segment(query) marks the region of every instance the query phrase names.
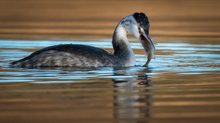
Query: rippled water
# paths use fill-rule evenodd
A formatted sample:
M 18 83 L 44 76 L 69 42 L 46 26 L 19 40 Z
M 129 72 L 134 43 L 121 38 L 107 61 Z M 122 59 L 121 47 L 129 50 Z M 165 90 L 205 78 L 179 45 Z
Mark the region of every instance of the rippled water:
M 36 50 L 44 47 L 59 44 L 82 44 L 100 47 L 112 52 L 111 39 L 99 39 L 97 40 L 75 40 L 63 41 L 59 40 L 53 41 L 47 40 L 43 41 L 33 40 L 0 40 L 0 108 L 1 106 L 0 117 L 1 121 L 13 121 L 40 122 L 44 121 L 53 122 L 69 121 L 76 122 L 111 122 L 128 123 L 151 122 L 181 122 L 181 117 L 185 121 L 192 122 L 196 121 L 203 122 L 218 122 L 220 115 L 220 43 L 216 41 L 184 41 L 162 42 L 157 42 L 156 47 L 156 56 L 147 68 L 141 66 L 147 61 L 141 46 L 137 41 L 132 41 L 131 45 L 136 54 L 137 64 L 135 67 L 123 68 L 101 67 L 96 69 L 37 69 L 11 68 L 9 65 L 10 62 L 24 57 Z M 9 117 L 15 118 L 14 120 Z

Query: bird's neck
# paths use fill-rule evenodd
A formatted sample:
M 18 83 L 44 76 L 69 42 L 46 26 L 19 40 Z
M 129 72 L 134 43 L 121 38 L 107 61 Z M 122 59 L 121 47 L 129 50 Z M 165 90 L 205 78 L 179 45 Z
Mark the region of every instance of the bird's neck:
M 135 56 L 133 52 L 133 51 L 130 46 L 127 38 L 127 34 L 126 30 L 122 27 L 123 26 L 119 24 L 116 28 L 113 35 L 113 39 L 112 42 L 114 50 L 114 55 L 118 58 L 120 62 L 126 66 L 134 66 L 135 64 Z

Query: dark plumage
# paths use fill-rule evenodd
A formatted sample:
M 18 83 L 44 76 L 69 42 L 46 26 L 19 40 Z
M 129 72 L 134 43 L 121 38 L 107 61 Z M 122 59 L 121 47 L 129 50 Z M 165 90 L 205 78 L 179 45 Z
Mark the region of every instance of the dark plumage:
M 113 66 L 114 63 L 115 65 L 117 61 L 115 59 L 113 55 L 102 49 L 90 46 L 82 45 L 65 44 L 63 45 L 58 45 L 47 47 L 37 51 L 26 57 L 22 59 L 11 63 L 12 65 L 16 65 L 16 63 L 18 67 L 64 67 L 81 66 L 85 65 L 89 67 L 93 67 L 96 66 L 96 65 L 87 65 L 82 62 L 89 61 L 93 63 L 98 65 L 97 66 Z M 48 53 L 48 55 L 51 55 L 46 57 L 50 58 L 46 61 L 43 61 L 47 58 L 40 59 L 42 58 L 35 58 L 37 57 L 41 57 L 43 53 Z M 78 58 L 69 58 L 71 57 L 66 58 L 62 57 L 67 53 L 70 54 L 72 56 L 78 56 Z M 54 54 L 59 52 L 60 54 L 55 57 L 49 57 L 57 54 Z M 62 62 L 64 63 L 58 65 L 58 64 L 55 63 L 59 63 Z M 69 60 L 71 59 L 79 59 L 77 60 Z M 73 62 L 76 61 L 80 61 L 76 63 Z M 51 52 L 52 54 L 49 53 L 47 52 Z M 72 62 L 73 63 L 68 63 L 68 62 Z M 102 65 L 100 64 L 98 63 L 102 63 Z M 62 55 L 64 55 L 63 56 L 59 56 Z

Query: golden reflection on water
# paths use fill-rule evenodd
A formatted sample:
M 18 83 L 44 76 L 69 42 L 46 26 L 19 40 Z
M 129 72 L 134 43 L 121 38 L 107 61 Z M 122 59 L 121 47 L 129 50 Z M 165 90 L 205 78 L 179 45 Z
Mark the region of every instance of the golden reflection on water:
M 178 39 L 189 40 L 219 40 L 220 27 L 219 0 L 193 0 L 189 1 L 181 0 L 141 0 L 137 1 L 123 0 L 102 1 L 98 0 L 71 0 L 67 1 L 53 0 L 36 1 L 32 0 L 6 1 L 2 0 L 0 6 L 0 37 L 8 39 L 43 39 L 86 38 L 88 39 L 93 38 L 111 38 L 113 31 L 119 20 L 125 16 L 132 13 L 141 11 L 145 13 L 149 16 L 151 24 L 151 34 L 154 39 L 161 40 L 174 40 Z
M 146 73 L 151 73 L 151 71 L 147 69 L 142 69 L 138 71 L 131 71 L 127 69 L 114 69 L 114 79 L 100 79 L 80 80 L 79 82 L 62 84 L 42 84 L 20 83 L 1 83 L 0 102 L 1 107 L 0 118 L 2 122 L 46 122 L 66 122 L 67 120 L 73 122 L 109 122 L 128 123 L 151 122 L 166 122 L 182 120 L 189 122 L 193 122 L 202 120 L 204 122 L 219 121 L 215 119 L 220 117 L 220 104 L 219 85 L 218 79 L 213 80 L 211 76 L 216 77 L 216 75 L 204 74 L 208 79 L 200 80 L 201 84 L 194 84 L 195 80 L 186 78 L 195 78 L 202 77 L 202 75 L 188 75 L 168 74 L 161 78 L 161 75 L 150 77 Z M 191 86 L 186 85 L 183 83 L 191 83 Z M 137 77 L 129 77 L 129 76 L 137 75 Z M 216 83 L 209 86 L 208 83 Z M 207 85 L 202 84 L 207 83 Z

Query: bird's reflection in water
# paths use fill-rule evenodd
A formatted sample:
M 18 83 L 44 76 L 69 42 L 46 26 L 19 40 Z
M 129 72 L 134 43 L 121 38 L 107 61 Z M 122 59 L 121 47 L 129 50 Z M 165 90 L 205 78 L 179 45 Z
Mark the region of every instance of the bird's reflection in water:
M 148 76 L 146 75 L 151 71 L 146 68 L 144 68 L 141 70 L 133 70 L 130 68 L 116 69 L 115 67 L 114 72 L 114 76 L 115 76 L 113 80 L 114 88 L 114 116 L 116 120 L 120 123 L 139 123 L 143 121 L 146 123 L 151 114 L 150 113 L 151 101 L 152 99 L 150 91 L 151 86 L 151 82 Z

